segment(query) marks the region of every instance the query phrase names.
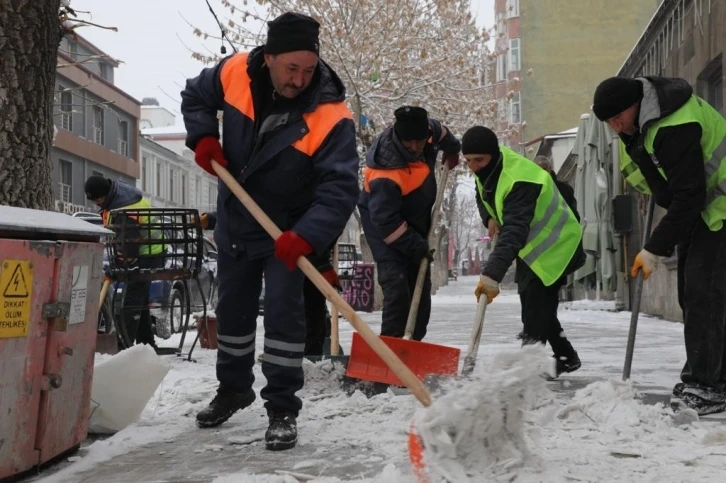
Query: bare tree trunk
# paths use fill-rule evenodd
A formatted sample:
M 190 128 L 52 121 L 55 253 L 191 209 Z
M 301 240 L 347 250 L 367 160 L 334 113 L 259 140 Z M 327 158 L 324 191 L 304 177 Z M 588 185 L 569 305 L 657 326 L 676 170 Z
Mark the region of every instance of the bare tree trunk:
M 53 135 L 53 122 L 52 113 L 57 51 L 62 35 L 58 14 L 61 0 L 24 1 L 16 0 L 0 0 L 0 205 L 7 205 L 47 210 L 53 210 L 53 199 L 51 185 L 51 162 L 50 153 Z

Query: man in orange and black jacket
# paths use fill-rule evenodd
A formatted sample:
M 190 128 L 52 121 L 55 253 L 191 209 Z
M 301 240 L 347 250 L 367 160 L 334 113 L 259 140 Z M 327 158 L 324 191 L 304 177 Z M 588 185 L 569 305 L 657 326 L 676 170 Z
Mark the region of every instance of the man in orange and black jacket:
M 195 162 L 215 176 L 211 159 L 223 165 L 283 232 L 275 242 L 224 184 L 219 182 L 215 239 L 219 249 L 218 262 L 219 298 L 217 308 L 218 332 L 217 377 L 220 383 L 215 399 L 196 416 L 199 427 L 214 427 L 228 420 L 235 412 L 251 405 L 256 396 L 252 387 L 254 379 L 256 321 L 263 274 L 265 278 L 264 343 L 262 371 L 268 381 L 259 394 L 264 399 L 270 423 L 265 438 L 267 450 L 293 449 L 297 442 L 296 418 L 303 404 L 296 394 L 304 385 L 302 363 L 305 347 L 306 327 L 303 309 L 303 273 L 295 266 L 300 257 L 323 252 L 343 230 L 352 213 L 358 194 L 358 161 L 354 123 L 345 102 L 345 87 L 332 68 L 319 58 L 319 22 L 305 15 L 288 12 L 268 23 L 267 43 L 246 53 L 233 54 L 186 83 L 181 107 L 187 132 L 186 145 L 195 152 Z M 218 110 L 223 112 L 224 145 L 220 145 Z
M 431 224 L 431 212 L 437 194 L 437 182 L 435 176 L 436 159 L 439 149 L 444 152 L 442 161 L 452 169 L 457 166 L 461 147 L 459 140 L 437 120 L 429 119 L 427 111 L 421 107 L 403 106 L 394 111 L 396 122 L 377 137 L 367 154 L 364 172 L 364 186 L 358 204 L 364 231 L 378 269 L 378 281 L 383 291 L 383 306 L 381 335 L 403 337 L 421 260 L 426 257 L 432 260 L 433 251 L 428 245 L 427 239 Z M 412 339 L 419 341 L 425 336 L 431 309 L 431 280 L 429 270 L 425 281 Z

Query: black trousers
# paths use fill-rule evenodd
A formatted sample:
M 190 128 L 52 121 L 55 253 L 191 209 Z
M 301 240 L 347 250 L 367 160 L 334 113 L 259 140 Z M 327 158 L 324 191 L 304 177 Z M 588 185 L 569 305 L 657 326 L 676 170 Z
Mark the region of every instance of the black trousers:
M 726 226 L 717 232 L 710 231 L 703 221 L 699 219 L 687 240 L 677 246 L 678 262 L 678 295 L 684 318 L 684 333 L 687 359 L 680 378 L 685 383 L 726 392 Z
M 306 276 L 303 287 L 304 309 L 306 324 L 306 332 L 305 355 L 322 355 L 324 347 L 325 338 L 330 335 L 330 324 L 325 296 L 320 292 L 310 280 Z
M 568 359 L 574 355 L 575 351 L 568 339 L 566 338 L 557 315 L 559 300 L 559 290 L 564 283 L 564 279 L 559 280 L 549 287 L 545 286 L 540 279 L 535 277 L 529 281 L 524 289 L 519 292 L 522 309 L 522 315 L 525 336 L 522 344 L 540 343 L 544 344 L 548 341 L 557 359 L 564 358 Z
M 130 281 L 126 283 L 124 303 L 123 304 L 123 320 L 130 340 L 140 344 L 143 343 L 155 345 L 154 335 L 152 329 L 151 318 L 148 305 L 149 303 L 149 295 L 150 281 Z M 163 257 L 139 257 L 139 267 L 144 268 L 161 268 L 165 261 Z
M 419 263 L 409 263 L 390 261 L 378 262 L 378 280 L 383 292 L 383 301 L 381 335 L 396 337 L 403 337 L 418 274 Z M 431 284 L 430 269 L 427 273 L 424 284 L 412 339 L 418 341 L 422 340 L 426 334 L 431 310 Z
M 239 391 L 249 390 L 254 383 L 255 346 L 259 299 L 261 292 L 263 275 L 265 280 L 264 317 L 264 348 L 262 370 L 268 384 L 260 392 L 267 409 L 285 410 L 297 414 L 303 405 L 296 393 L 303 387 L 304 377 L 302 366 L 306 332 L 303 304 L 303 273 L 298 269 L 291 271 L 279 260 L 272 255 L 258 259 L 249 259 L 244 252 L 234 256 L 221 249 L 218 256 L 218 270 L 219 296 L 216 311 L 218 326 L 218 347 L 216 369 L 218 381 L 227 387 Z

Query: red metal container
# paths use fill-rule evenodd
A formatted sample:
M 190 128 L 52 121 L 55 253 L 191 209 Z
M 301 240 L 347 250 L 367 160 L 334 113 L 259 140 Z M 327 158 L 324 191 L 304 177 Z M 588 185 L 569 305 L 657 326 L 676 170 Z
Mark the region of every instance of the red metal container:
M 77 449 L 87 435 L 100 290 L 103 277 L 102 261 L 103 245 L 99 240 L 110 231 L 64 214 L 2 206 L 0 210 L 0 409 L 0 480 L 24 472 L 67 452 Z
M 211 349 L 215 350 L 218 349 L 217 336 L 217 323 L 216 316 L 212 315 L 205 316 L 196 316 L 196 325 L 199 335 L 199 342 L 201 347 L 205 349 Z

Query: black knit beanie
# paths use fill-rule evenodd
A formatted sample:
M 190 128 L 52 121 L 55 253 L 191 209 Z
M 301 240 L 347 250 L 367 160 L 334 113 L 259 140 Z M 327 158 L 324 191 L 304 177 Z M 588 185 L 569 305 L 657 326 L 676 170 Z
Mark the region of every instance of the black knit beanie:
M 429 135 L 429 123 L 427 111 L 423 108 L 415 106 L 401 106 L 393 112 L 396 120 L 394 124 L 394 129 L 400 140 L 417 140 L 428 139 Z
M 320 24 L 312 18 L 303 14 L 292 12 L 286 12 L 268 23 L 268 30 L 267 39 L 264 50 L 268 54 L 274 55 L 296 51 L 311 51 L 319 55 L 319 30 Z
M 495 133 L 491 130 L 483 126 L 474 126 L 466 131 L 462 138 L 462 155 L 471 154 L 491 154 L 493 158 L 498 158 L 499 151 L 499 142 Z
M 600 83 L 595 91 L 592 110 L 600 121 L 606 121 L 616 116 L 643 98 L 643 87 L 641 82 L 635 79 L 623 77 L 611 77 Z
M 111 189 L 111 180 L 105 178 L 101 176 L 92 175 L 85 182 L 84 190 L 86 194 L 86 198 L 89 200 L 94 200 L 99 199 L 108 195 Z

